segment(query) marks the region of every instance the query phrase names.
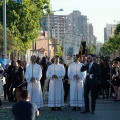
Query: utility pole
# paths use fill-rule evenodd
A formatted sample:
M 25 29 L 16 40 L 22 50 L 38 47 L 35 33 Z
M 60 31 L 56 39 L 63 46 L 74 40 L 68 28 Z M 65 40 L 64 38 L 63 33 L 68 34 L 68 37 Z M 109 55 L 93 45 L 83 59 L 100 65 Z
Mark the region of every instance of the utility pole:
M 5 57 L 6 59 L 7 57 L 7 49 L 6 36 L 6 0 L 3 0 L 3 41 L 4 45 L 3 46 L 4 48 L 3 49 Z
M 50 23 L 49 12 L 48 15 L 48 57 L 50 57 L 49 48 L 50 35 Z

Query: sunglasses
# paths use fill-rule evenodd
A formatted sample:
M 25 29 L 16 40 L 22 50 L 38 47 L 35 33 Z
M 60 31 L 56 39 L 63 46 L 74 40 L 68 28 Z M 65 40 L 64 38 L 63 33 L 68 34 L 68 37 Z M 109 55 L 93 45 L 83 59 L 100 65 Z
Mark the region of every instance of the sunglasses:
M 78 57 L 76 58 L 80 57 L 77 55 L 73 55 L 73 57 Z

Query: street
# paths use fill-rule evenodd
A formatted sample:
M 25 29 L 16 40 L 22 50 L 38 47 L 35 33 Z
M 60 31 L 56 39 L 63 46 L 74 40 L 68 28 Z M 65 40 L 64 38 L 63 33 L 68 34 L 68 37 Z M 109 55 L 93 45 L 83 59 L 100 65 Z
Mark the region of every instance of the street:
M 119 120 L 120 118 L 120 102 L 118 101 L 116 102 L 112 99 L 105 100 L 99 99 L 98 98 L 97 102 L 95 114 L 85 113 L 87 114 L 81 114 L 80 111 L 75 111 L 77 112 L 72 111 L 72 108 L 71 108 L 66 105 L 62 108 L 62 111 L 50 111 L 50 108 L 46 107 L 42 108 L 40 112 L 40 116 L 35 119 L 38 120 Z M 0 120 L 13 120 L 12 112 L 11 111 L 11 106 L 15 103 L 11 103 L 3 100 L 3 106 L 5 106 L 1 109 L 0 110 Z

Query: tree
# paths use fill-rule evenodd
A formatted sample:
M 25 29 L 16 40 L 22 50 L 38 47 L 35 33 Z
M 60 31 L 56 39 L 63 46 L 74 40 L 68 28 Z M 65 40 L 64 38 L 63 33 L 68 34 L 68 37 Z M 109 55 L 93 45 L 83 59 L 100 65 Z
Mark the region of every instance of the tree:
M 57 50 L 56 55 L 60 57 L 62 57 L 63 53 L 63 49 L 62 46 L 57 46 Z
M 6 37 L 7 45 L 7 53 L 9 53 L 13 51 L 16 47 L 16 43 L 17 44 L 12 34 L 11 35 L 11 31 L 7 28 L 6 32 L 7 30 L 7 39 Z M 0 25 L 0 51 L 3 52 L 3 28 L 1 22 Z
M 95 49 L 91 44 L 89 47 L 89 54 L 95 54 Z
M 108 55 L 113 52 L 116 52 L 120 46 L 120 33 L 117 35 L 115 35 L 109 38 L 107 42 L 104 43 L 102 48 L 100 50 L 100 54 L 104 55 L 102 56 Z
M 116 28 L 114 32 L 115 35 L 118 35 L 120 32 L 120 24 L 117 24 Z
M 117 35 L 115 35 L 115 41 L 118 47 L 119 46 L 120 48 L 120 33 Z
M 39 19 L 40 20 L 43 16 L 45 11 L 48 12 L 49 10 L 49 0 L 34 0 L 34 3 L 29 0 L 24 0 L 22 5 L 14 2 L 10 0 L 7 3 L 7 12 L 6 10 L 7 16 L 7 26 L 11 31 L 11 32 L 14 36 L 16 41 L 17 41 L 18 48 L 17 49 L 23 52 L 24 52 L 29 48 L 32 46 L 30 45 L 32 41 L 35 41 L 38 36 L 38 30 L 42 29 L 40 27 Z M 0 8 L 0 20 L 2 23 L 3 10 L 1 5 Z

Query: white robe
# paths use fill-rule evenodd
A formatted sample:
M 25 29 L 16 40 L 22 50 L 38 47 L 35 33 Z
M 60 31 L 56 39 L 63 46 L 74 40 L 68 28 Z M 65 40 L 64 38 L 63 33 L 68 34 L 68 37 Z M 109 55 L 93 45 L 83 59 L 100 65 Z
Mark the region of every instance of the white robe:
M 53 64 L 49 66 L 46 74 L 49 79 L 50 79 L 49 86 L 49 90 L 48 103 L 48 107 L 59 107 L 64 106 L 64 94 L 63 83 L 62 78 L 64 77 L 65 73 L 65 69 L 63 65 L 61 64 L 55 64 L 55 67 L 54 64 Z M 58 78 L 59 79 L 54 80 L 52 79 L 52 75 L 53 75 L 56 74 Z
M 40 80 L 42 76 L 42 70 L 39 64 L 35 63 L 33 66 L 33 77 L 35 78 L 35 82 L 31 83 L 30 80 L 32 76 L 32 64 L 29 64 L 26 68 L 26 70 L 25 77 L 28 83 L 27 87 L 27 91 L 28 90 L 30 94 L 31 102 L 35 103 L 38 109 L 39 108 L 43 107 L 43 102 L 42 91 L 41 87 Z
M 74 61 L 73 63 L 70 64 L 68 68 L 68 76 L 70 80 L 70 106 L 73 107 L 83 107 L 84 105 L 84 95 L 83 97 L 84 88 L 83 90 L 84 85 L 84 81 L 86 76 L 86 72 L 80 72 L 80 70 L 83 64 L 79 62 L 77 65 Z M 78 80 L 74 79 L 74 75 L 76 75 L 77 73 L 80 79 Z

